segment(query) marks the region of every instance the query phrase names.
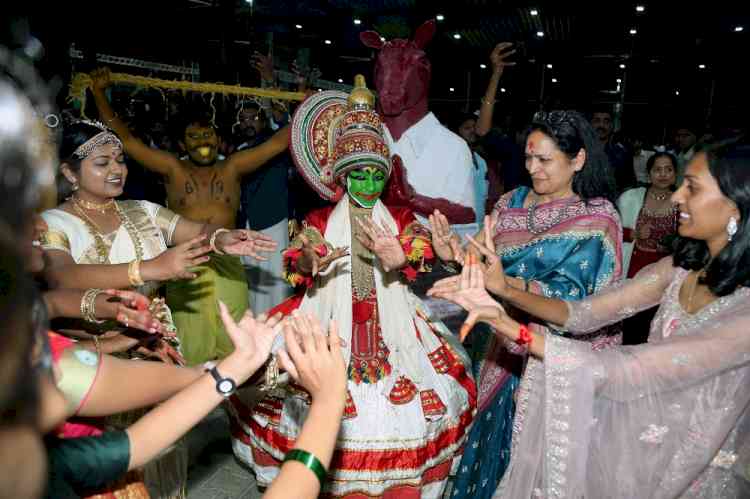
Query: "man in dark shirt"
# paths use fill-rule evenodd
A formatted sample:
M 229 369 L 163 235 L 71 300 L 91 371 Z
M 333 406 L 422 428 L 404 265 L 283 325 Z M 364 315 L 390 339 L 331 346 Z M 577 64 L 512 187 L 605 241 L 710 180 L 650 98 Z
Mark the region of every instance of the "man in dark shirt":
M 242 179 L 240 210 L 238 214 L 237 227 L 244 227 L 273 236 L 282 250 L 288 245 L 289 195 L 289 172 L 292 167 L 289 153 L 284 153 L 267 162 L 263 167 Z M 260 261 L 243 258 L 250 290 L 250 307 L 256 315 L 265 312 L 285 299 L 292 291 L 288 284 L 282 278 L 283 263 L 281 252 L 275 252 L 268 255 L 268 261 Z M 273 136 L 265 110 L 255 103 L 245 105 L 239 114 L 239 133 L 237 151 L 258 146 Z
M 607 156 L 617 184 L 618 193 L 622 192 L 626 189 L 636 184 L 635 174 L 633 166 L 633 160 L 632 156 L 625 146 L 613 140 L 613 116 L 611 110 L 607 108 L 598 108 L 593 111 L 591 121 L 592 127 L 594 128 Z

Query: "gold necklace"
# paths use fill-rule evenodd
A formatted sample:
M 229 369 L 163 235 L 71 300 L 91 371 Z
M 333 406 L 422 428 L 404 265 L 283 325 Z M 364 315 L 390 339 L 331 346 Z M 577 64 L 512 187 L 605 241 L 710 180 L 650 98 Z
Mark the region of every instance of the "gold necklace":
M 658 194 L 653 190 L 650 189 L 649 192 L 650 197 L 655 201 L 659 201 L 658 202 L 666 200 L 670 193 L 667 191 Z
M 81 217 L 95 241 L 95 245 L 97 252 L 99 263 L 104 264 L 108 263 L 109 246 L 106 244 L 101 230 L 88 215 L 84 212 L 82 208 L 78 203 L 76 198 L 72 198 L 74 207 Z M 142 242 L 139 236 L 137 229 L 132 221 L 122 209 L 119 204 L 112 200 L 116 212 L 121 224 L 126 230 L 133 244 L 136 255 L 136 259 L 143 260 L 143 251 Z
M 371 219 L 372 214 L 372 210 L 355 206 L 350 203 L 351 247 L 352 285 L 354 296 L 359 300 L 363 300 L 369 297 L 374 287 L 374 256 L 368 249 L 364 247 L 354 235 L 357 230 L 357 219 Z
M 100 204 L 83 199 L 75 195 L 71 198 L 81 207 L 90 210 L 98 212 L 104 214 L 115 204 L 115 200 L 112 198 L 105 202 Z
M 96 250 L 99 264 L 104 264 L 108 263 L 109 248 L 101 234 L 101 231 L 93 221 L 85 212 L 79 203 L 77 197 L 71 197 L 73 206 L 79 216 L 86 226 L 91 235 L 94 239 L 94 243 Z

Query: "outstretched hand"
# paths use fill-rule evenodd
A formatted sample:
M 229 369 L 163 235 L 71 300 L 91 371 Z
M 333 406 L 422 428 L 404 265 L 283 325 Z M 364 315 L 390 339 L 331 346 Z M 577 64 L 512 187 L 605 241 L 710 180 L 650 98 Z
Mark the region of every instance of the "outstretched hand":
M 402 246 L 397 237 L 371 219 L 356 219 L 361 230 L 355 233 L 355 236 L 363 246 L 375 254 L 380 261 L 384 269 L 388 271 L 401 268 L 406 264 L 407 259 Z
M 323 400 L 341 404 L 345 401 L 347 385 L 346 366 L 341 349 L 345 344 L 338 334 L 336 323 L 331 321 L 327 336 L 318 319 L 311 315 L 295 311 L 289 318 L 284 326 L 286 349 L 278 352 L 280 366 L 316 400 Z
M 228 254 L 242 256 L 250 256 L 261 261 L 268 259 L 258 253 L 262 252 L 270 252 L 277 249 L 278 243 L 268 236 L 262 233 L 250 230 L 242 229 L 238 229 L 230 231 L 223 232 L 217 236 L 215 243 L 220 250 Z
M 238 323 L 234 321 L 225 304 L 219 300 L 218 304 L 221 318 L 227 332 L 235 348 L 231 356 L 239 356 L 243 370 L 242 379 L 235 380 L 240 384 L 247 380 L 269 357 L 274 338 L 277 334 L 275 327 L 281 320 L 280 312 L 270 317 L 265 314 L 261 314 L 256 318 L 249 309 Z
M 513 66 L 517 63 L 513 62 L 507 61 L 509 57 L 516 53 L 516 49 L 512 49 L 514 43 L 506 42 L 501 42 L 496 45 L 490 55 L 490 59 L 494 72 L 501 76 L 506 66 Z
M 349 254 L 348 248 L 344 247 L 335 248 L 324 255 L 320 256 L 310 240 L 305 235 L 300 235 L 300 240 L 302 244 L 301 250 L 302 254 L 297 262 L 297 269 L 304 274 L 310 274 L 314 277 L 320 272 L 325 271 L 332 262 Z
M 499 319 L 505 315 L 504 308 L 488 294 L 485 288 L 483 271 L 475 255 L 469 254 L 460 275 L 451 277 L 437 281 L 427 293 L 428 295 L 448 300 L 457 304 L 469 312 L 469 316 L 461 329 L 460 338 L 462 342 L 477 321 L 488 322 Z
M 432 236 L 432 242 L 433 248 L 437 256 L 444 262 L 450 262 L 454 261 L 463 264 L 464 258 L 464 252 L 460 244 L 460 238 L 451 228 L 446 216 L 442 214 L 439 210 L 435 210 L 429 217 L 430 229 Z
M 114 318 L 119 322 L 129 328 L 133 328 L 153 334 L 159 334 L 166 337 L 173 337 L 175 334 L 166 330 L 161 322 L 152 312 L 150 308 L 151 301 L 145 296 L 139 293 L 132 291 L 113 289 L 103 290 L 103 294 L 113 297 L 106 301 L 113 304 L 115 308 Z
M 484 220 L 483 235 L 483 241 L 478 241 L 471 236 L 467 236 L 467 239 L 474 250 L 484 259 L 484 263 L 479 262 L 483 272 L 483 279 L 487 290 L 498 296 L 504 296 L 508 285 L 500 257 L 498 256 L 492 235 L 492 231 L 498 221 L 493 217 L 485 216 Z

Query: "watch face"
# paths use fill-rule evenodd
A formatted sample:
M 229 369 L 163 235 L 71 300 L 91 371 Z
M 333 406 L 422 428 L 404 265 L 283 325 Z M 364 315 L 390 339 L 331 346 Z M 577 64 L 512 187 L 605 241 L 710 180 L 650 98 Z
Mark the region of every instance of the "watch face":
M 225 379 L 218 383 L 217 387 L 220 393 L 225 394 L 231 394 L 234 390 L 234 384 L 231 380 L 227 379 Z

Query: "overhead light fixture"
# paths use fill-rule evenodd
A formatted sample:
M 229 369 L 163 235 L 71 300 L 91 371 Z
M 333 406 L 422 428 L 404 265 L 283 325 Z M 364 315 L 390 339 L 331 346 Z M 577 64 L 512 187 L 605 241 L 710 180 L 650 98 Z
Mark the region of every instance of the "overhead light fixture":
M 483 63 L 481 65 L 480 63 L 480 68 L 482 69 L 486 69 L 487 67 L 487 65 Z
M 386 41 L 385 37 L 381 36 L 380 38 L 381 42 L 385 42 Z
M 540 38 L 544 37 L 544 32 L 540 30 L 536 32 L 536 36 Z
M 439 21 L 444 21 L 445 18 L 444 15 L 441 14 L 437 14 L 436 16 L 436 20 Z
M 637 34 L 637 30 L 635 28 L 631 28 L 629 32 L 631 36 L 632 35 L 636 35 Z
M 735 32 L 742 32 L 744 29 L 744 27 L 742 26 L 736 26 L 734 29 Z
M 556 78 L 552 78 L 551 81 L 553 83 L 558 83 L 558 79 Z
M 619 66 L 620 69 L 625 69 L 626 67 L 627 66 L 623 63 L 622 62 Z
M 343 79 L 341 78 L 340 77 L 337 81 L 339 82 L 337 83 L 343 83 Z
M 553 67 L 553 65 L 552 64 L 548 64 L 545 66 L 549 69 L 552 69 Z
M 636 11 L 639 12 L 644 12 L 645 10 L 645 6 L 643 5 L 637 5 L 636 7 Z
M 461 35 L 458 33 L 454 33 L 453 36 L 453 38 L 457 40 L 461 39 Z
M 505 93 L 506 91 L 507 90 L 503 87 L 501 87 L 500 91 L 502 92 L 500 93 Z
M 353 21 L 355 25 L 361 25 L 362 21 L 359 19 L 355 18 Z
M 455 88 L 454 87 L 450 87 L 449 90 L 451 92 L 455 92 Z
M 538 16 L 539 13 L 537 9 L 531 9 L 530 11 L 530 15 L 533 16 Z
M 618 84 L 621 83 L 622 83 L 622 79 L 621 78 L 617 78 L 616 81 Z
M 706 65 L 704 64 L 699 64 L 699 69 L 705 69 L 706 67 Z
M 297 29 L 301 29 L 304 27 L 300 24 L 296 24 L 295 27 Z
M 680 95 L 680 91 L 678 90 L 676 90 L 675 93 L 676 96 L 679 96 Z
M 329 39 L 327 39 L 323 42 L 327 45 L 331 45 L 332 43 L 333 42 Z

